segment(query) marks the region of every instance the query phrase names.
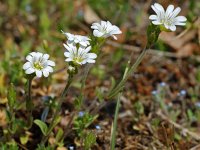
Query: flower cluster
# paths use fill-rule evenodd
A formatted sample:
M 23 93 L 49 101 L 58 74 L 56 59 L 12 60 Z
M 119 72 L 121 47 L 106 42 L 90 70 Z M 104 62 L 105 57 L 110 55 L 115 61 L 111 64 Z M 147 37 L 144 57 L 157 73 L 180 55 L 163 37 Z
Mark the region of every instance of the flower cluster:
M 67 38 L 67 43 L 65 44 L 63 44 L 66 50 L 67 50 L 64 54 L 66 58 L 65 61 L 69 62 L 73 62 L 74 65 L 82 65 L 88 63 L 95 63 L 95 58 L 96 60 L 97 56 L 95 53 L 92 53 L 90 52 L 92 48 L 91 49 L 90 43 L 91 39 L 86 36 L 79 35 L 75 35 L 70 33 L 66 33 L 62 31 L 66 36 Z M 94 28 L 93 34 L 95 37 L 100 38 L 106 38 L 111 36 L 115 38 L 113 39 L 118 39 L 113 35 L 117 34 L 121 34 L 122 33 L 118 27 L 114 25 L 113 25 L 108 21 L 101 21 L 101 23 L 93 23 L 91 27 L 93 30 Z
M 65 61 L 68 62 L 72 62 L 72 64 L 76 66 L 82 65 L 88 63 L 95 63 L 97 56 L 95 53 L 89 52 L 92 51 L 91 43 L 92 41 L 89 37 L 80 35 L 76 35 L 62 31 L 63 35 L 64 33 L 67 38 L 67 40 L 66 44 L 63 44 L 65 48 L 68 51 L 64 52 L 64 56 L 66 57 Z M 150 7 L 155 11 L 156 15 L 150 15 L 149 19 L 152 20 L 153 25 L 159 25 L 163 26 L 168 30 L 175 31 L 176 29 L 176 25 L 180 25 L 182 26 L 186 24 L 186 17 L 182 16 L 177 16 L 181 10 L 178 6 L 175 10 L 173 5 L 169 5 L 165 11 L 163 7 L 160 4 L 156 3 Z M 28 62 L 27 62 L 23 65 L 23 69 L 24 69 L 26 74 L 31 74 L 35 73 L 37 77 L 41 77 L 43 75 L 48 78 L 49 74 L 49 73 L 53 72 L 53 68 L 52 67 L 56 65 L 53 61 L 49 60 L 49 55 L 47 54 L 43 54 L 39 52 L 31 52 L 26 58 Z M 116 41 L 117 37 L 115 35 L 121 34 L 122 32 L 116 25 L 112 25 L 109 21 L 100 21 L 102 22 L 97 22 L 92 24 L 91 29 L 93 29 L 93 33 L 94 37 L 100 38 L 104 38 L 113 37 Z M 71 70 L 74 69 L 73 65 L 72 67 Z
M 75 35 L 68 33 L 63 33 L 68 37 L 67 44 L 63 44 L 66 50 L 67 50 L 64 54 L 65 58 L 66 57 L 65 61 L 69 62 L 73 62 L 74 65 L 82 65 L 88 63 L 95 63 L 95 58 L 96 60 L 97 56 L 95 53 L 89 53 L 90 49 L 91 51 L 90 41 L 89 43 L 90 39 L 86 36 L 79 35 Z
M 168 30 L 175 31 L 176 29 L 176 25 L 184 26 L 187 23 L 185 23 L 187 19 L 185 18 L 187 17 L 181 16 L 177 16 L 181 10 L 180 6 L 175 9 L 174 10 L 174 5 L 169 5 L 166 10 L 165 12 L 164 8 L 160 4 L 156 3 L 155 4 L 151 6 L 154 11 L 155 11 L 156 15 L 150 15 L 149 19 L 153 21 L 151 22 L 156 25 L 162 25 Z

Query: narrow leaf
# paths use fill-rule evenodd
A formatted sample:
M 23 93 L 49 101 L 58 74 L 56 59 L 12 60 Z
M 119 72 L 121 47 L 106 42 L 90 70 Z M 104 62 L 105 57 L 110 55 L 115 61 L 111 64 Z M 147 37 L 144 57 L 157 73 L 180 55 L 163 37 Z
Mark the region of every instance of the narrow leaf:
M 13 84 L 11 83 L 10 87 L 8 89 L 7 100 L 8 98 L 8 104 L 10 108 L 13 108 L 15 104 L 16 100 L 16 92 Z
M 35 119 L 37 120 L 34 120 L 34 123 L 39 126 L 39 127 L 43 134 L 44 135 L 46 136 L 48 131 L 48 128 L 46 124 L 40 120 L 39 119 Z

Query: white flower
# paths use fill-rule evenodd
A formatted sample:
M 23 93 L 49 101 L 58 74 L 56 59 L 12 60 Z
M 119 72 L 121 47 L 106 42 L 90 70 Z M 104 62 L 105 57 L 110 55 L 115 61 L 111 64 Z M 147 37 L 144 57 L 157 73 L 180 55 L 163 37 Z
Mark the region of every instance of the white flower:
M 173 5 L 169 5 L 166 10 L 166 12 L 164 9 L 160 4 L 156 3 L 155 4 L 151 6 L 154 11 L 155 11 L 156 15 L 150 15 L 149 19 L 153 21 L 151 22 L 156 25 L 164 25 L 165 28 L 171 30 L 171 31 L 175 31 L 176 29 L 176 25 L 179 25 L 184 26 L 186 23 L 186 19 L 187 21 L 186 17 L 182 16 L 177 16 L 181 10 L 180 6 L 179 8 L 178 6 L 175 10 Z
M 73 44 L 74 45 L 79 44 L 83 47 L 88 47 L 86 46 L 90 45 L 90 38 L 89 38 L 86 36 L 79 35 L 75 35 L 70 33 L 66 33 L 68 32 L 64 33 L 62 30 L 63 34 L 65 34 L 67 38 L 68 39 L 67 44 L 70 45 L 68 44 Z
M 113 25 L 108 21 L 106 22 L 107 21 L 102 21 L 99 23 L 93 23 L 91 27 L 93 30 L 94 28 L 93 35 L 97 37 L 102 37 L 106 38 L 111 36 L 116 40 L 117 40 L 117 36 L 116 38 L 115 34 L 119 34 L 123 33 L 121 31 L 117 26 Z
M 50 76 L 49 75 L 49 73 L 53 72 L 53 70 L 52 66 L 55 66 L 55 63 L 53 61 L 49 60 L 47 59 L 49 59 L 49 55 L 47 54 L 43 54 L 39 52 L 31 52 L 26 58 L 27 62 L 23 65 L 23 69 L 24 69 L 26 74 L 30 74 L 35 73 L 37 77 L 41 77 L 42 75 L 42 74 L 46 77 Z
M 77 47 L 73 45 L 69 45 L 63 44 L 64 46 L 67 50 L 68 51 L 64 53 L 65 57 L 66 57 L 68 58 L 64 61 L 70 62 L 71 61 L 77 64 L 81 64 L 80 65 L 87 63 L 95 63 L 95 58 L 98 56 L 94 53 L 87 53 L 91 50 L 91 46 L 85 48 L 81 47 L 80 46 L 77 50 Z

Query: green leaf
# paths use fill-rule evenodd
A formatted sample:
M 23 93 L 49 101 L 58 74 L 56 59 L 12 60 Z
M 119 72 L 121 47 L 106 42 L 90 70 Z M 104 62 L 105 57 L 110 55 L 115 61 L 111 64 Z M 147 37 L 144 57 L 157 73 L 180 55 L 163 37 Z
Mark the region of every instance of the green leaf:
M 97 97 L 100 102 L 103 102 L 104 98 L 104 94 L 101 88 L 96 88 L 95 92 Z
M 59 128 L 55 138 L 58 143 L 61 139 L 63 135 L 63 133 L 64 133 L 62 128 Z
M 90 150 L 92 146 L 96 143 L 96 136 L 93 132 L 89 132 L 86 136 L 84 140 L 84 144 L 85 150 Z
M 147 35 L 148 39 L 147 48 L 149 48 L 154 44 L 155 44 L 158 39 L 158 37 L 161 31 L 159 26 L 155 25 L 151 23 L 148 27 L 147 30 Z
M 39 119 L 35 119 L 37 120 L 34 120 L 34 123 L 39 126 L 39 127 L 43 134 L 44 135 L 46 136 L 48 131 L 48 128 L 46 124 L 40 120 Z
M 35 149 L 38 150 L 53 150 L 55 149 L 50 146 L 45 147 L 45 145 L 37 145 L 39 146 Z
M 8 104 L 11 109 L 13 109 L 14 106 L 16 101 L 16 92 L 13 84 L 11 83 L 10 87 L 8 88 L 8 92 L 7 96 L 8 100 Z
M 60 122 L 61 118 L 60 116 L 57 116 L 54 122 L 52 127 L 54 128 L 59 122 Z
M 79 110 L 80 110 L 82 105 L 83 99 L 82 93 L 81 95 L 80 93 L 79 97 L 76 97 L 74 103 L 76 109 Z
M 188 119 L 191 121 L 195 120 L 193 119 L 195 118 L 193 113 L 191 109 L 188 109 L 187 112 Z
M 7 109 L 6 111 L 6 116 L 9 122 L 12 121 L 12 115 Z
M 26 136 L 21 136 L 20 139 L 21 144 L 25 145 L 28 141 L 29 139 L 28 135 L 24 135 Z

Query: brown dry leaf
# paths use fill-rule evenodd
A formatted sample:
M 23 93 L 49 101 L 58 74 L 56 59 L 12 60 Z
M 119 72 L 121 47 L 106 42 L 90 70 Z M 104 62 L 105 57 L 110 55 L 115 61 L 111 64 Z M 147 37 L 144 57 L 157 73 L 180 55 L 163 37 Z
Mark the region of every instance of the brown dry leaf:
M 197 31 L 198 30 L 195 29 L 191 30 L 184 34 L 181 38 L 177 38 L 175 34 L 176 33 L 170 32 L 172 33 L 164 32 L 161 33 L 159 38 L 164 42 L 170 46 L 176 51 L 178 56 L 182 57 L 186 57 L 192 55 L 194 51 L 198 51 L 199 47 L 196 43 L 192 43 L 191 41 L 195 36 L 197 32 Z
M 1 73 L 3 74 L 0 74 L 0 88 L 5 86 L 5 74 Z
M 6 119 L 6 114 L 5 110 L 0 109 L 0 126 L 5 126 L 7 124 Z
M 200 49 L 198 45 L 194 43 L 189 43 L 185 45 L 177 52 L 178 57 L 179 56 L 180 57 L 186 57 L 192 55 L 194 51 L 198 51 L 196 52 L 200 53 Z
M 0 104 L 6 104 L 8 101 L 9 100 L 5 97 L 0 99 Z
M 68 150 L 64 147 L 59 147 L 55 150 Z
M 86 23 L 91 24 L 95 22 L 99 22 L 101 19 L 99 17 L 94 11 L 88 4 L 85 4 L 84 7 L 84 18 Z
M 50 137 L 48 140 L 48 142 L 51 144 L 49 145 L 54 145 L 56 143 L 56 139 L 54 137 Z
M 174 131 L 174 127 L 172 125 L 165 121 L 163 121 L 157 131 L 157 135 L 159 140 L 166 146 L 168 146 L 172 144 L 173 143 Z
M 118 37 L 117 42 L 120 43 L 124 43 L 126 39 L 125 36 L 126 38 L 126 34 L 124 33 L 126 33 L 128 29 L 127 26 L 123 25 L 125 26 L 120 27 L 120 29 L 122 32 L 122 34 L 117 35 L 117 39 Z

